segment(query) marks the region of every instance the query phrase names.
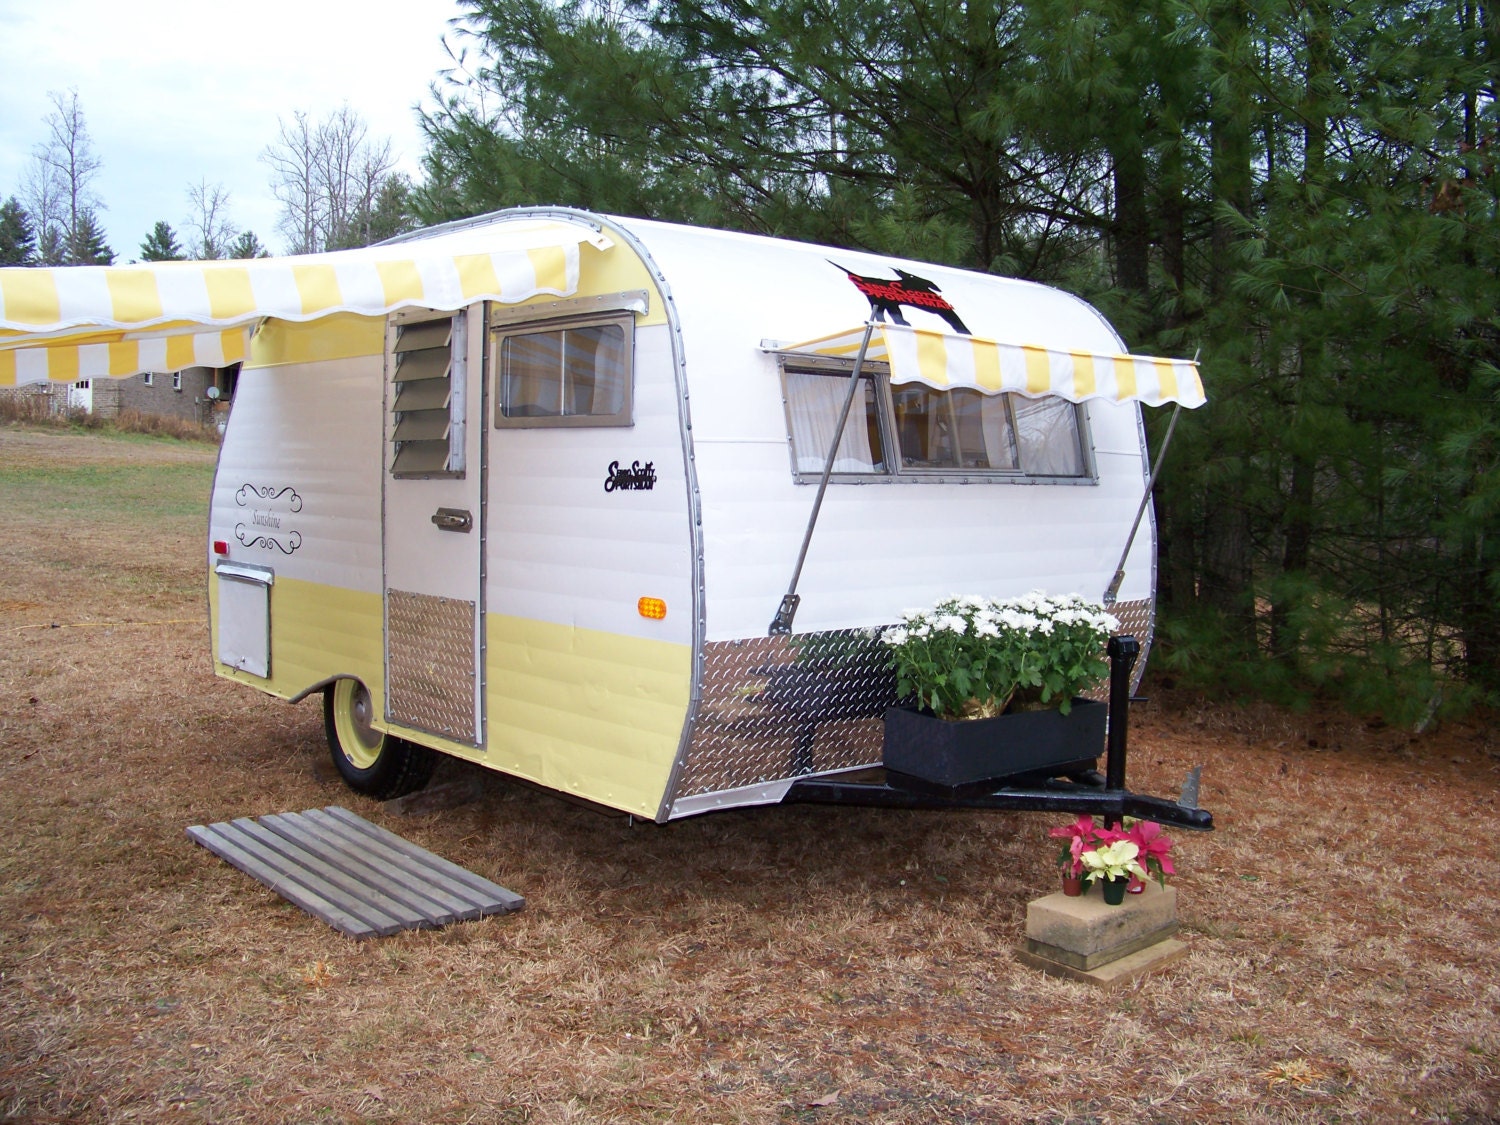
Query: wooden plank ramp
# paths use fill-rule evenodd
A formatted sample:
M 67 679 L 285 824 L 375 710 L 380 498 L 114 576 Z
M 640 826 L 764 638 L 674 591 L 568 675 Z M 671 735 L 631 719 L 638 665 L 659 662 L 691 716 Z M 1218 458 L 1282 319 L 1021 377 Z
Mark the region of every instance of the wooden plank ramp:
M 356 940 L 387 935 L 414 928 L 432 928 L 521 909 L 525 899 L 338 806 L 188 827 L 187 836 L 289 901 Z

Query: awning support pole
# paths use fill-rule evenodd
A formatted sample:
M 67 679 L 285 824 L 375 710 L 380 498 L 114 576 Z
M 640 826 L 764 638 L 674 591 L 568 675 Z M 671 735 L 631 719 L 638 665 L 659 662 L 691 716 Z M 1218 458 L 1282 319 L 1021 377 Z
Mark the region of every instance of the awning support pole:
M 857 392 L 866 354 L 875 326 L 873 317 L 867 324 L 854 364 L 838 422 L 789 586 L 768 629 L 768 635 L 789 635 L 800 600 L 796 590 L 823 500 L 831 477 L 854 396 Z
M 1107 607 L 1115 604 L 1125 577 L 1125 563 L 1139 529 L 1146 508 L 1151 498 L 1155 482 L 1159 474 L 1174 432 L 1182 407 L 1181 403 L 1176 403 L 1168 428 L 1147 482 L 1128 538 L 1116 569 L 1110 583 L 1103 596 L 1103 602 Z

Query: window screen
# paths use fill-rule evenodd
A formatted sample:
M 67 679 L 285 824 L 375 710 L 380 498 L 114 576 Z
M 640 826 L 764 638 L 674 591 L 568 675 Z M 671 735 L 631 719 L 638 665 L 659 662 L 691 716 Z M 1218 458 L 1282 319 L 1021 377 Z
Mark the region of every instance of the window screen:
M 492 351 L 496 368 L 496 426 L 595 425 L 629 425 L 631 420 L 631 361 L 633 318 L 624 315 L 605 322 L 574 323 L 538 330 L 525 325 L 497 329 Z

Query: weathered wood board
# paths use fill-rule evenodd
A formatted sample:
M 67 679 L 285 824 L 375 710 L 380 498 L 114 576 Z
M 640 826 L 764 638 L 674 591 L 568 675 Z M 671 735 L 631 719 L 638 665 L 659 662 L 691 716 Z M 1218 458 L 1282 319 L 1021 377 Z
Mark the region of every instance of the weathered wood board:
M 187 836 L 302 909 L 356 940 L 388 935 L 412 928 L 432 928 L 521 909 L 525 899 L 335 805 L 325 808 L 188 827 Z

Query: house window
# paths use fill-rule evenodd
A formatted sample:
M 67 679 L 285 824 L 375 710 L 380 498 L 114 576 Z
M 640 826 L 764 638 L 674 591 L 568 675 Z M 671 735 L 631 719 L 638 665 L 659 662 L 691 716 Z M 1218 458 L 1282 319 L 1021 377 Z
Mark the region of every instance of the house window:
M 182 373 L 179 371 L 172 373 L 172 389 L 177 392 L 181 392 L 182 388 Z
M 144 372 L 142 375 L 143 384 L 146 386 L 153 386 L 153 372 Z
M 622 426 L 631 425 L 632 387 L 633 316 L 627 313 L 603 318 L 582 319 L 541 328 L 523 324 L 502 326 L 493 330 L 491 351 L 496 383 L 496 427 L 566 426 Z
M 1091 470 L 1083 447 L 1079 408 L 1060 398 L 1029 399 L 1015 394 L 985 395 L 970 389 L 938 390 L 922 384 L 891 384 L 885 364 L 867 364 L 853 401 L 832 472 L 847 477 L 988 477 L 996 479 L 1088 478 Z M 796 474 L 802 479 L 815 479 L 822 474 L 852 373 L 852 364 L 833 361 L 808 362 L 788 359 L 783 365 L 787 417 Z
M 398 478 L 455 477 L 464 475 L 464 416 L 466 315 L 462 312 L 440 318 L 396 322 L 389 335 L 390 351 L 386 360 L 390 383 L 391 437 L 394 450 L 390 472 Z

